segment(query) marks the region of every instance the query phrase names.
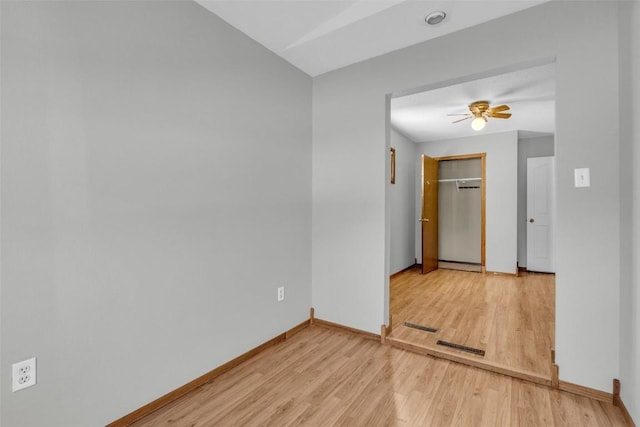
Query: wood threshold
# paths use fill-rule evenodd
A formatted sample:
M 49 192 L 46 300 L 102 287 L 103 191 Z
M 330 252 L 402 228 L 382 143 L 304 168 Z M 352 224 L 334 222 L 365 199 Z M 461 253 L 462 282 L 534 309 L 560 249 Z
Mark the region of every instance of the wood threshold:
M 307 327 L 311 324 L 311 319 L 308 319 L 286 331 L 231 360 L 203 375 L 126 415 L 121 418 L 110 423 L 105 427 L 126 427 L 168 404 L 180 398 L 190 392 L 212 381 L 216 378 L 271 347 L 285 341 L 289 338 Z
M 583 386 L 560 380 L 559 383 L 559 390 L 568 392 L 582 396 L 609 403 L 613 403 L 613 394 L 611 393 L 598 390 L 589 387 Z
M 492 271 L 486 271 L 483 273 L 494 275 L 501 276 L 518 277 L 519 275 L 517 272 L 515 273 L 500 272 Z
M 510 367 L 500 364 L 486 361 L 473 357 L 448 351 L 444 349 L 439 350 L 414 344 L 398 338 L 386 337 L 386 342 L 393 346 L 417 353 L 447 360 L 473 367 L 497 373 L 526 381 L 551 387 L 551 379 L 530 371 L 514 369 Z
M 335 323 L 320 319 L 314 317 L 314 325 L 334 329 L 340 330 L 344 332 L 347 332 L 358 335 L 365 338 L 380 341 L 381 339 L 381 335 L 369 332 Z

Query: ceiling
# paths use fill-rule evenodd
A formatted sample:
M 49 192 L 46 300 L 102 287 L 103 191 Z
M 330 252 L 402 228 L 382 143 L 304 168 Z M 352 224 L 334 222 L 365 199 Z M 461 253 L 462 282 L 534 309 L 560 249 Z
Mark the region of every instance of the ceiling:
M 496 132 L 519 131 L 526 137 L 547 135 L 555 133 L 555 64 L 550 64 L 507 73 L 392 99 L 390 116 L 392 127 L 415 142 L 424 142 L 456 138 Z M 469 112 L 467 105 L 477 100 L 487 100 L 493 106 L 508 104 L 512 115 L 509 119 L 489 119 L 484 130 L 474 131 L 470 125 L 471 119 L 456 123 L 451 123 L 463 116 L 448 116 L 448 114 Z
M 289 0 L 194 0 L 236 28 L 311 76 L 315 76 L 405 47 L 466 28 L 543 3 L 550 0 Z M 391 99 L 391 123 L 394 128 L 416 142 L 431 141 L 477 135 L 470 127 L 470 120 L 454 124 L 450 123 L 456 119 L 446 114 L 468 112 L 467 104 L 479 100 L 488 100 L 492 105 L 509 104 L 513 115 L 508 120 L 490 119 L 482 133 L 490 133 L 517 130 L 531 136 L 554 133 L 555 82 L 553 65 L 546 65 Z M 425 24 L 425 16 L 434 11 L 444 11 L 448 15 L 444 21 L 434 26 Z
M 260 43 L 309 75 L 314 76 L 475 25 L 537 5 L 549 0 L 331 0 L 195 0 L 233 26 Z M 424 20 L 426 15 L 434 11 L 445 11 L 448 17 L 440 24 L 433 26 L 427 25 Z

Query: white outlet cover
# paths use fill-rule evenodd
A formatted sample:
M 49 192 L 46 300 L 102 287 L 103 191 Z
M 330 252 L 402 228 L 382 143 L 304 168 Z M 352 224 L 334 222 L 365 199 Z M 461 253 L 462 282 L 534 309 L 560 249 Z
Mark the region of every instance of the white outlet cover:
M 12 364 L 12 391 L 14 392 L 32 386 L 36 384 L 36 358 L 34 357 L 23 361 Z

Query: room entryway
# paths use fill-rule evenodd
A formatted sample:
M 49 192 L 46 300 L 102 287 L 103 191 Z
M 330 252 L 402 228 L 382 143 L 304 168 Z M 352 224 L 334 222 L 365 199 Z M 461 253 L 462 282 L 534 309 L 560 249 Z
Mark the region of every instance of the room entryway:
M 555 64 L 547 64 L 414 91 L 409 90 L 390 97 L 390 145 L 401 162 L 395 171 L 401 178 L 388 185 L 389 233 L 389 327 L 385 331 L 387 341 L 399 347 L 475 366 L 543 384 L 549 384 L 558 377 L 554 362 L 555 335 L 554 200 L 555 177 L 553 173 L 553 160 L 545 159 L 555 154 L 554 118 L 555 98 Z M 480 105 L 491 106 L 489 115 L 473 109 Z M 479 120 L 482 126 L 473 126 Z

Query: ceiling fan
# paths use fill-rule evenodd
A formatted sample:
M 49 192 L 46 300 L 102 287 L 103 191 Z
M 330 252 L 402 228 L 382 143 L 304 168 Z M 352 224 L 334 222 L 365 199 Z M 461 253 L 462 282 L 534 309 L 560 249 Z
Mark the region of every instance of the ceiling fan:
M 477 101 L 472 103 L 468 107 L 471 113 L 449 114 L 449 116 L 462 115 L 466 116 L 451 123 L 457 123 L 468 119 L 473 118 L 471 126 L 474 130 L 483 130 L 489 117 L 494 118 L 507 119 L 511 117 L 511 113 L 505 112 L 511 108 L 507 105 L 500 105 L 495 107 L 491 107 L 488 101 Z

